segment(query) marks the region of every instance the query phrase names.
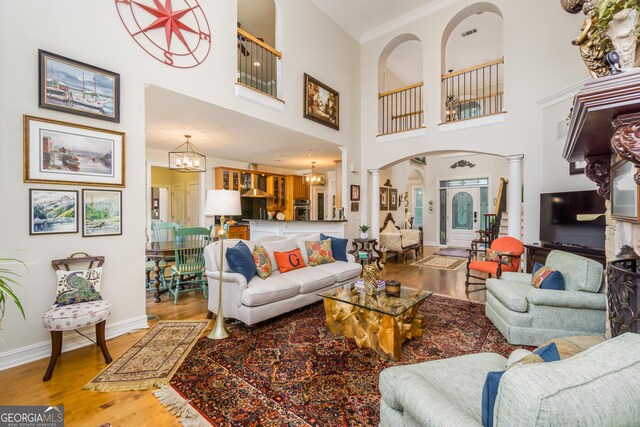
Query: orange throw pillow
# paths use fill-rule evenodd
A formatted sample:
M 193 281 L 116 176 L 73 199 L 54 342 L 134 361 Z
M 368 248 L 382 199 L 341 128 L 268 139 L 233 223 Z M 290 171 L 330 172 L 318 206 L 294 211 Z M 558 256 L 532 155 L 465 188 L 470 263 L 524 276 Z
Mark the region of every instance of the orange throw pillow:
M 299 248 L 291 251 L 285 252 L 274 252 L 274 256 L 279 269 L 281 273 L 301 268 L 306 267 L 304 260 L 303 260 L 301 252 Z

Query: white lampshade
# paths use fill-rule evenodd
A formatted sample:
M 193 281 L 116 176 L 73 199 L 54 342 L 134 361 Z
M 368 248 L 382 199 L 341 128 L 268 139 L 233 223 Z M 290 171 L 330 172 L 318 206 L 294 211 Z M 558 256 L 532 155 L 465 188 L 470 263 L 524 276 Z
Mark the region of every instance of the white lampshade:
M 240 192 L 235 190 L 208 190 L 206 196 L 204 212 L 204 216 L 230 216 L 241 215 Z

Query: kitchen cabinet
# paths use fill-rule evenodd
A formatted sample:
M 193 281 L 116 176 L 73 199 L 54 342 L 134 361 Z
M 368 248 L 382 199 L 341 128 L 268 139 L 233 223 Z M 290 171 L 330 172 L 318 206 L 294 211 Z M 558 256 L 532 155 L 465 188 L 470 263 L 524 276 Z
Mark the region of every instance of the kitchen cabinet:
M 292 199 L 310 199 L 310 189 L 303 176 L 295 176 L 295 175 L 291 176 L 292 194 Z
M 214 168 L 215 184 L 215 189 L 236 190 L 241 190 L 241 171 L 232 169 L 218 167 Z
M 287 188 L 286 177 L 277 175 L 267 176 L 267 191 L 274 196 L 270 209 L 279 210 L 285 210 L 287 206 Z
M 249 240 L 250 233 L 249 229 L 249 225 L 243 224 L 239 224 L 235 225 L 230 225 L 226 238 L 231 239 L 238 239 Z M 215 226 L 215 235 L 216 237 L 220 228 L 219 226 Z

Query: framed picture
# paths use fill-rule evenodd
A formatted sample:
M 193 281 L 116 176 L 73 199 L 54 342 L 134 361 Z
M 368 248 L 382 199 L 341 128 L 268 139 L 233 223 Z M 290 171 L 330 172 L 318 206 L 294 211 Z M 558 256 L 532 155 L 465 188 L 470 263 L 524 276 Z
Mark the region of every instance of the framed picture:
M 640 210 L 638 192 L 638 186 L 635 181 L 634 176 L 636 172 L 635 166 L 631 163 L 626 161 L 622 161 L 611 167 L 611 217 L 617 220 L 631 222 L 640 222 L 639 214 Z
M 29 182 L 125 187 L 125 133 L 119 132 L 24 115 L 24 181 Z
M 29 189 L 30 203 L 29 209 L 30 213 L 30 235 L 78 233 L 78 191 L 68 190 Z
M 575 175 L 584 174 L 586 163 L 586 161 L 579 161 L 577 162 L 570 162 L 569 169 L 570 176 L 571 175 Z
M 304 76 L 304 112 L 304 117 L 335 129 L 339 131 L 339 93 L 305 73 Z
M 41 50 L 39 50 L 39 107 L 115 122 L 119 122 L 119 102 L 120 78 L 119 74 Z
M 397 210 L 398 206 L 398 190 L 394 188 L 390 188 L 389 191 L 389 210 Z
M 118 190 L 105 190 L 83 189 L 83 237 L 122 235 L 122 192 Z
M 360 186 L 358 185 L 351 185 L 351 201 L 360 201 Z
M 380 210 L 388 210 L 389 206 L 388 201 L 388 195 L 389 189 L 385 187 L 380 187 Z
M 358 212 L 359 210 L 359 202 L 352 202 L 351 205 L 351 212 Z

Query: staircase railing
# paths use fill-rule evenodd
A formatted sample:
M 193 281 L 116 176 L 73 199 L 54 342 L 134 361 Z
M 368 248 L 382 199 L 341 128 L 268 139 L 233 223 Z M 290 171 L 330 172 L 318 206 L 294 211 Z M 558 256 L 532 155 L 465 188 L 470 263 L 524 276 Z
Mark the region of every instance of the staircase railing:
M 379 135 L 384 135 L 418 129 L 424 127 L 423 93 L 422 95 L 423 82 L 419 82 L 405 87 L 378 94 L 379 102 Z
M 282 53 L 244 30 L 237 28 L 237 33 L 238 51 L 237 82 L 242 85 L 258 91 L 275 98 L 278 98 L 278 67 L 279 61 L 282 57 Z
M 486 214 L 484 216 L 484 228 L 479 232 L 481 240 L 488 246 L 498 237 L 500 226 L 502 219 L 502 215 L 506 210 L 506 199 L 508 182 L 505 178 L 501 178 L 495 208 L 494 213 Z
M 503 98 L 504 94 L 503 89 L 504 57 L 496 60 L 462 70 L 442 75 L 444 112 L 443 117 L 444 122 L 452 122 L 496 114 L 504 112 Z

